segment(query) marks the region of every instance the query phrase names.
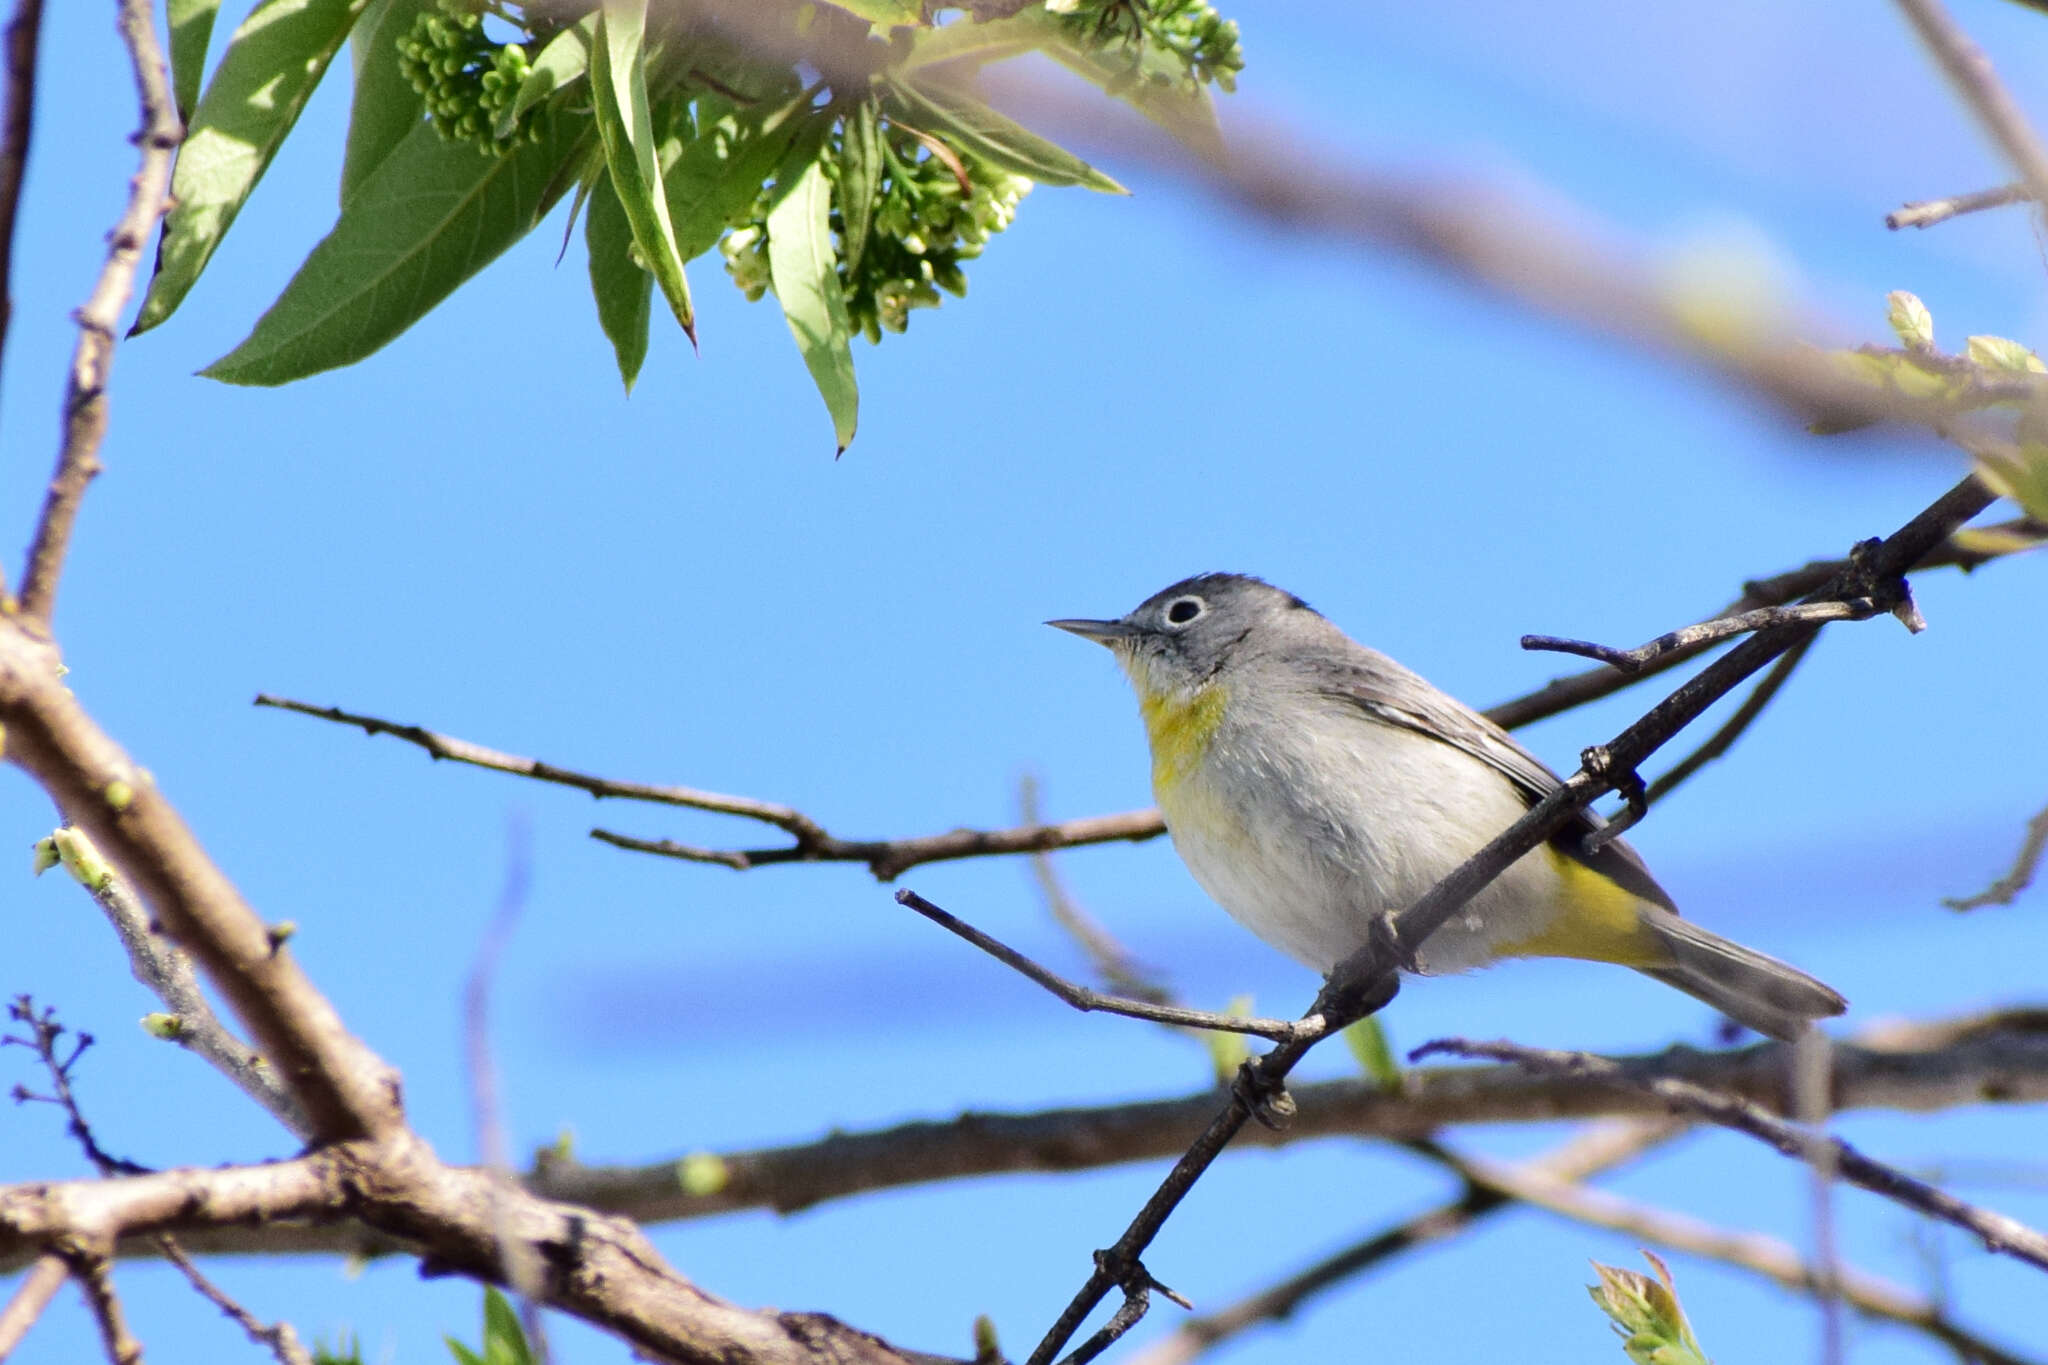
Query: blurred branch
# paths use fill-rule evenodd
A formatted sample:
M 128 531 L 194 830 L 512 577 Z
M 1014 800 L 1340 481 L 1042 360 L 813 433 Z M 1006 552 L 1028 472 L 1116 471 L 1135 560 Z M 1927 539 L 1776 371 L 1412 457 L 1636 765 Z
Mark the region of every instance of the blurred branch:
M 1723 1228 L 1685 1215 L 1635 1203 L 1585 1186 L 1571 1176 L 1530 1164 L 1510 1166 L 1471 1156 L 1457 1156 L 1455 1167 L 1478 1187 L 1550 1211 L 1579 1223 L 1624 1233 L 1629 1237 L 1754 1272 L 1794 1291 L 1819 1294 L 1824 1274 L 1805 1262 L 1791 1246 L 1760 1233 Z M 1879 1278 L 1849 1269 L 1832 1286 L 1846 1304 L 1868 1317 L 1917 1329 L 1978 1365 L 2041 1365 L 2041 1361 L 2013 1353 L 1956 1324 L 1938 1303 Z
M 2018 105 L 1999 80 L 1988 58 L 1958 27 L 1939 0 L 1898 0 L 1898 5 L 1939 68 L 2004 157 L 2018 171 L 2023 188 L 2035 201 L 2048 202 L 2048 153 Z
M 1035 850 L 1029 856 L 1029 866 L 1051 918 L 1079 945 L 1098 975 L 1113 990 L 1122 996 L 1155 1004 L 1175 1004 L 1174 993 L 1137 962 L 1113 935 L 1071 897 L 1048 850 Z M 1019 826 L 1030 828 L 1043 826 L 1037 779 L 1027 773 L 1019 782 Z
M 74 1280 L 78 1283 L 101 1337 L 102 1346 L 110 1365 L 142 1365 L 142 1349 L 128 1328 L 124 1312 L 112 1281 L 111 1270 L 107 1258 L 93 1251 L 80 1249 L 69 1254 L 68 1260 Z
M 1128 1365 L 1185 1365 L 1210 1349 L 1261 1324 L 1286 1319 L 1310 1299 L 1405 1252 L 1452 1237 L 1491 1214 L 1517 1203 L 1517 1197 L 1494 1185 L 1483 1184 L 1461 1175 L 1464 1187 L 1458 1197 L 1368 1237 L 1268 1287 L 1216 1311 L 1186 1319 L 1168 1335 L 1151 1343 L 1131 1357 Z M 1541 1172 L 1556 1180 L 1572 1183 L 1613 1168 L 1690 1129 L 1682 1122 L 1655 1119 L 1596 1125 L 1517 1170 Z
M 490 748 L 415 725 L 263 693 L 255 703 L 397 738 L 424 749 L 430 756 L 583 790 L 597 797 L 644 801 L 754 819 L 791 833 L 794 843 L 774 848 L 718 849 L 593 829 L 590 836 L 620 848 L 741 869 L 800 862 L 846 861 L 865 864 L 879 880 L 889 881 L 924 863 L 975 857 L 1033 853 L 1112 842 L 1140 842 L 1166 832 L 1156 808 L 1043 824 L 1032 821 L 1004 829 L 963 829 L 897 839 L 849 840 L 830 834 L 813 818 L 782 804 L 683 787 L 613 779 Z M 1659 652 L 1635 677 L 1605 666 L 1554 680 L 1521 697 L 1497 705 L 1483 713 L 1505 728 L 1517 728 L 1606 697 L 1707 652 L 1715 640 Z M 1913 568 L 1959 567 L 1967 570 L 2048 543 L 2048 525 L 2024 517 L 1946 535 Z M 1710 621 L 1784 604 L 1818 589 L 1851 567 L 1848 558 L 1820 560 L 1744 585 L 1743 594 Z M 1699 763 L 1718 757 L 1734 740 L 1729 741 Z
M 524 1180 L 535 1194 L 651 1224 L 763 1208 L 786 1214 L 870 1192 L 1006 1173 L 1083 1170 L 1175 1156 L 1214 1111 L 1219 1092 L 1207 1088 L 1171 1099 L 1019 1113 L 983 1112 L 826 1137 L 801 1144 L 674 1157 L 639 1165 L 589 1167 L 547 1152 Z M 1538 1074 L 1506 1065 L 1407 1068 L 1397 1093 L 1361 1076 L 1293 1087 L 1299 1113 L 1285 1130 L 1247 1129 L 1239 1144 L 1272 1148 L 1312 1140 L 1374 1138 L 1412 1142 L 1447 1126 L 1605 1118 L 1648 1119 L 1668 1115 L 1670 1105 L 1653 1094 L 1586 1076 Z M 1830 1102 L 1835 1111 L 1933 1112 L 1988 1104 L 2048 1104 L 2048 1010 L 2016 1010 L 1868 1029 L 1839 1046 Z M 1629 1077 L 1674 1077 L 1745 1099 L 1778 1115 L 1791 1113 L 1784 1044 L 1759 1043 L 1710 1053 L 1685 1046 L 1610 1059 Z M 316 1226 L 272 1224 L 182 1234 L 187 1249 L 208 1254 L 319 1253 L 371 1256 L 415 1249 L 353 1221 Z M 154 1255 L 146 1239 L 122 1242 L 122 1255 Z M 0 1271 L 25 1263 L 0 1254 Z M 693 1174 L 687 1189 L 677 1174 L 686 1165 Z
M 1795 1159 L 1811 1161 L 1814 1147 L 1825 1146 L 1842 1179 L 1932 1218 L 1973 1233 L 1989 1251 L 2009 1255 L 2048 1271 L 2048 1237 L 2009 1217 L 1967 1203 L 1902 1171 L 1871 1159 L 1837 1138 L 1820 1138 L 1743 1098 L 1676 1077 L 1629 1075 L 1614 1062 L 1590 1054 L 1528 1047 L 1504 1041 L 1484 1042 L 1452 1038 L 1426 1043 L 1410 1056 L 1447 1054 L 1512 1062 L 1542 1072 L 1583 1076 L 1649 1092 L 1677 1109 L 1754 1137 Z
M 74 314 L 79 330 L 64 401 L 65 429 L 58 460 L 28 554 L 19 601 L 23 614 L 46 629 L 53 613 L 56 591 L 76 516 L 87 486 L 100 471 L 99 452 L 107 428 L 107 386 L 121 313 L 129 300 L 144 245 L 167 206 L 169 169 L 184 130 L 175 108 L 162 51 L 155 34 L 149 0 L 119 0 L 119 27 L 132 64 L 141 107 L 141 126 L 135 139 L 142 151 L 126 207 L 110 233 L 106 262 L 88 299 Z
M 45 1253 L 36 1257 L 13 1296 L 0 1311 L 0 1363 L 5 1361 L 37 1320 L 69 1275 L 65 1262 L 54 1253 Z
M 2048 809 L 2043 809 L 2030 819 L 2023 840 L 2010 869 L 1981 892 L 1962 898 L 1944 898 L 1941 904 L 1955 911 L 1968 911 L 1988 905 L 2009 905 L 2031 884 L 2043 856 L 2048 850 Z
M 18 0 L 5 32 L 7 86 L 4 113 L 0 113 L 0 357 L 4 355 L 13 307 L 11 284 L 15 231 L 34 122 L 37 64 L 43 0 Z
M 1891 231 L 1909 227 L 1924 229 L 1961 215 L 2032 200 L 2024 185 L 2015 183 L 1997 188 L 1932 200 L 1909 202 L 1885 217 L 1885 224 Z

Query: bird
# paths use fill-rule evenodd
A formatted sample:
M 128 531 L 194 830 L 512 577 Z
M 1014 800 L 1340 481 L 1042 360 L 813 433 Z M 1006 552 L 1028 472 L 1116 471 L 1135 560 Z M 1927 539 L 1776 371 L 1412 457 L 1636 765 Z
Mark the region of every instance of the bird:
M 1251 575 L 1208 572 L 1176 582 L 1117 619 L 1058 619 L 1046 624 L 1107 646 L 1134 686 L 1150 746 L 1152 786 L 1176 851 L 1207 894 L 1258 937 L 1324 975 L 1385 930 L 1387 918 L 1411 904 L 1560 784 L 1559 778 L 1505 730 L 1385 655 L 1360 644 L 1298 597 Z M 1684 919 L 1637 852 L 1618 837 L 1589 852 L 1585 839 L 1605 821 L 1584 810 L 1552 839 L 1518 859 L 1419 945 L 1405 945 L 1411 969 L 1424 975 L 1460 973 L 1512 957 L 1555 957 L 1625 965 L 1692 996 L 1759 1033 L 1792 1042 L 1814 1021 L 1844 1013 L 1847 1000 L 1811 975 Z

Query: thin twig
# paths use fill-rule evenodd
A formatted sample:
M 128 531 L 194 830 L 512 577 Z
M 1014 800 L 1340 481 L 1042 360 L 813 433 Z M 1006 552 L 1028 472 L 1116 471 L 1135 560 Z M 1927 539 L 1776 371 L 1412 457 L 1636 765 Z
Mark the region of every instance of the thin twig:
M 1933 200 L 1909 202 L 1885 217 L 1885 224 L 1888 229 L 1897 230 L 1908 227 L 1923 229 L 1961 215 L 2023 202 L 2030 202 L 2031 198 L 2024 185 L 2015 183 L 1992 189 L 1962 194 Z
M 103 1349 L 111 1365 L 142 1365 L 142 1349 L 128 1328 L 121 1304 L 113 1284 L 108 1260 L 103 1256 L 89 1251 L 78 1251 L 66 1255 L 72 1276 L 79 1286 L 101 1335 Z
M 37 1320 L 69 1275 L 69 1271 L 62 1258 L 51 1252 L 45 1252 L 37 1257 L 13 1296 L 0 1312 L 0 1365 L 4 1363 Z
M 1278 1042 L 1309 1040 L 1327 1036 L 1328 1022 L 1313 1014 L 1296 1021 L 1231 1015 L 1108 995 L 1065 979 L 908 889 L 895 892 L 895 899 L 1022 974 L 1074 1008 L 1084 1012 L 1103 1012 L 1162 1024 L 1252 1035 Z
M 1174 993 L 1140 964 L 1106 928 L 1075 901 L 1062 880 L 1049 850 L 1036 850 L 1029 855 L 1029 865 L 1049 914 L 1085 953 L 1098 976 L 1116 993 L 1127 998 L 1162 1005 L 1176 1004 Z M 1036 778 L 1028 774 L 1019 779 L 1019 822 L 1022 827 L 1037 827 L 1043 824 Z
M 1288 1318 L 1308 1300 L 1404 1252 L 1440 1241 L 1517 1202 L 1516 1196 L 1465 1177 L 1461 1194 L 1437 1207 L 1367 1237 L 1270 1286 L 1214 1312 L 1195 1316 L 1133 1356 L 1128 1365 L 1184 1365 L 1208 1350 L 1260 1324 Z M 1520 1169 L 1562 1182 L 1575 1182 L 1615 1167 L 1686 1131 L 1690 1125 L 1669 1118 L 1596 1124 Z
M 1995 904 L 2009 905 L 2031 884 L 2048 845 L 2048 807 L 2029 819 L 2025 836 L 2009 870 L 1978 894 L 1959 898 L 1943 898 L 1942 905 L 1960 912 Z
M 157 1239 L 165 1258 L 178 1268 L 197 1292 L 243 1329 L 252 1341 L 269 1349 L 281 1365 L 313 1365 L 313 1358 L 300 1341 L 294 1328 L 287 1322 L 266 1325 L 211 1281 L 168 1234 Z
M 1706 741 L 1648 784 L 1644 796 L 1645 804 L 1654 805 L 1703 768 L 1725 755 L 1760 716 L 1806 656 L 1819 636 L 1815 635 L 1789 649 L 1758 682 L 1738 708 Z
M 1411 1057 L 1445 1054 L 1510 1062 L 1553 1073 L 1582 1075 L 1649 1092 L 1678 1109 L 1754 1137 L 1795 1159 L 1808 1160 L 1816 1141 L 1827 1145 L 1842 1179 L 1977 1237 L 1989 1251 L 2008 1255 L 2048 1271 L 2048 1237 L 2009 1217 L 1967 1203 L 1905 1172 L 1869 1158 L 1838 1138 L 1818 1138 L 1748 1101 L 1676 1078 L 1631 1076 L 1613 1063 L 1591 1054 L 1533 1048 L 1504 1041 L 1483 1042 L 1449 1037 L 1416 1048 Z
M 25 616 L 47 628 L 52 617 L 58 584 L 76 516 L 87 486 L 100 471 L 99 452 L 107 427 L 107 386 L 121 313 L 129 300 L 144 245 L 166 207 L 171 158 L 183 135 L 148 0 L 119 0 L 119 27 L 132 61 L 141 106 L 140 165 L 130 184 L 129 201 L 110 234 L 106 262 L 88 299 L 75 315 L 80 333 L 66 384 L 64 438 L 28 555 L 19 601 Z
M 302 1139 L 313 1135 L 301 1106 L 260 1053 L 230 1031 L 214 1011 L 200 985 L 190 958 L 163 934 L 120 877 L 104 865 L 82 831 L 66 829 L 53 836 L 53 841 L 84 841 L 83 846 L 66 849 L 67 861 L 120 938 L 135 979 L 157 996 L 168 1010 L 168 1020 L 151 1031 L 200 1056 Z M 82 865 L 91 869 L 81 876 L 76 870 Z
M 36 73 L 43 0 L 18 0 L 5 33 L 7 87 L 4 114 L 0 114 L 0 356 L 4 351 L 12 314 L 11 270 L 16 223 L 33 128 L 36 87 Z
M 2017 104 L 2000 81 L 1987 57 L 1955 23 L 1939 0 L 1898 0 L 1898 5 L 1940 69 L 1998 149 L 2019 174 L 2021 183 L 2033 199 L 2048 203 L 2048 152 Z
M 1630 675 L 1639 674 L 1650 663 L 1677 650 L 1706 647 L 1735 636 L 1783 625 L 1865 620 L 1886 608 L 1870 598 L 1860 598 L 1849 601 L 1823 602 L 1761 609 L 1719 618 L 1672 631 L 1634 649 L 1623 649 L 1569 638 L 1532 634 L 1521 636 L 1520 645 L 1524 650 L 1568 653 L 1598 660 Z

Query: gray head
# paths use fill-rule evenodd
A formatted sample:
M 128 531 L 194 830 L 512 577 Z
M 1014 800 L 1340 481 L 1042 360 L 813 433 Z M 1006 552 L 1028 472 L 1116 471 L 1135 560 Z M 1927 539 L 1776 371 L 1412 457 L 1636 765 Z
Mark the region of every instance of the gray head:
M 1115 620 L 1063 619 L 1046 623 L 1105 645 L 1114 652 L 1144 696 L 1188 690 L 1202 685 L 1233 659 L 1255 656 L 1274 641 L 1335 630 L 1301 599 L 1250 575 L 1211 573 L 1187 578 L 1155 594 L 1125 616 Z

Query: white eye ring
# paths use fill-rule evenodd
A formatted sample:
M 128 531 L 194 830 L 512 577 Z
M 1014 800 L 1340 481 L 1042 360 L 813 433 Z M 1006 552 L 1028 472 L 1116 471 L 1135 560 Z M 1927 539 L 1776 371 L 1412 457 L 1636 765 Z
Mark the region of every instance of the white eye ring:
M 1200 617 L 1206 609 L 1206 604 L 1201 598 L 1191 595 L 1178 598 L 1167 605 L 1163 614 L 1165 621 L 1171 626 L 1185 626 Z

